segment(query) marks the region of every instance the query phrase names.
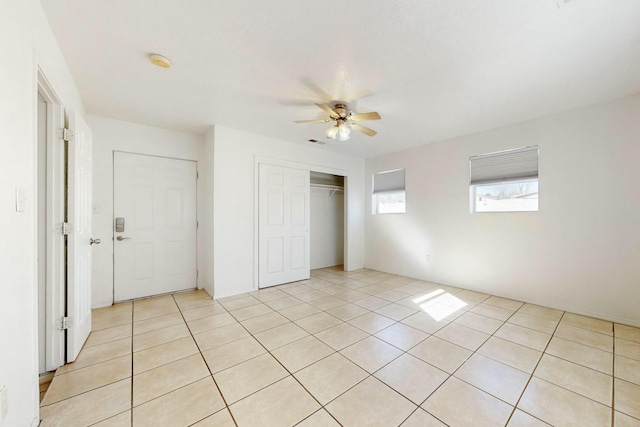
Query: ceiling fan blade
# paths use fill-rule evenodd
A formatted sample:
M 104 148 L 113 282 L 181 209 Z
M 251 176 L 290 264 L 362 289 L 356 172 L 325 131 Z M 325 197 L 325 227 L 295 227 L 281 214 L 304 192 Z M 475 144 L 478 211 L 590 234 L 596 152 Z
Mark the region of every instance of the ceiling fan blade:
M 296 123 L 324 123 L 332 121 L 333 120 L 327 119 L 320 119 L 316 120 L 298 120 L 294 122 Z
M 351 116 L 351 120 L 356 121 L 381 120 L 381 116 L 376 112 L 369 112 L 371 113 L 356 114 Z
M 315 105 L 322 109 L 323 110 L 330 115 L 330 117 L 338 119 L 340 116 L 330 108 L 327 106 L 323 104 L 316 103 Z
M 333 126 L 327 130 L 326 134 L 327 138 L 332 139 L 334 139 L 339 129 L 338 125 L 335 125 Z
M 371 137 L 376 135 L 378 133 L 377 132 L 371 129 L 361 125 L 355 123 L 351 123 L 351 128 L 356 130 L 367 135 Z

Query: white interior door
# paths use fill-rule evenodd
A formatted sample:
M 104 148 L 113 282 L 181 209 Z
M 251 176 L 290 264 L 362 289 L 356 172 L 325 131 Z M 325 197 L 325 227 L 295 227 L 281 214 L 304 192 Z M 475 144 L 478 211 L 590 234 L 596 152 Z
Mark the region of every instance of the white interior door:
M 114 152 L 114 300 L 119 301 L 195 288 L 197 284 L 196 241 L 197 226 L 196 213 L 196 181 L 197 177 L 196 162 L 129 153 Z
M 69 127 L 72 135 L 68 143 L 67 184 L 68 188 L 67 205 L 67 221 L 70 225 L 71 232 L 67 239 L 67 316 L 70 320 L 67 332 L 67 363 L 74 361 L 82 348 L 91 330 L 91 279 L 92 259 L 91 255 L 92 219 L 92 132 L 82 117 L 73 111 L 69 113 Z
M 259 164 L 259 288 L 261 288 L 310 278 L 310 171 L 265 164 Z

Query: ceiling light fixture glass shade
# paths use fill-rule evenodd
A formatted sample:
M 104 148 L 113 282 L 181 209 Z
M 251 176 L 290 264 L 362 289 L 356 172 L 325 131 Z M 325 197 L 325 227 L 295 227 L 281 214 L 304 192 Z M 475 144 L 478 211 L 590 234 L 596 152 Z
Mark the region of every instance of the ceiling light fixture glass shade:
M 338 133 L 339 128 L 338 125 L 335 125 L 333 126 L 327 130 L 326 134 L 327 138 L 332 139 L 334 139 L 335 138 L 337 133 Z
M 350 127 L 343 121 L 339 120 L 337 125 L 338 129 L 337 136 L 338 141 L 345 141 L 350 139 Z

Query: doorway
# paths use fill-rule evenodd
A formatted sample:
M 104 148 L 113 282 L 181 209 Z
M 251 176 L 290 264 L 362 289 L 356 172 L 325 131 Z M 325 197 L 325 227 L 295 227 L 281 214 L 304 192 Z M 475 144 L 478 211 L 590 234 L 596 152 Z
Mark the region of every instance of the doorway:
M 310 251 L 311 259 L 310 266 L 312 270 L 317 269 L 344 265 L 344 177 L 320 172 L 311 171 L 310 176 L 311 198 L 310 197 L 311 219 Z
M 122 301 L 197 288 L 196 240 L 197 226 L 196 207 L 197 163 L 193 161 L 114 151 L 114 302 Z

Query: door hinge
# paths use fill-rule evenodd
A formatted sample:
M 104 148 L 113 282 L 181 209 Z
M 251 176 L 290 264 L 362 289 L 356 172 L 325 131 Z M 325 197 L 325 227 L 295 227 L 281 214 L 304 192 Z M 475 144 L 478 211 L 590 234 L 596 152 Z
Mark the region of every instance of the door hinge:
M 72 231 L 72 226 L 71 224 L 66 222 L 62 222 L 60 226 L 60 234 L 65 235 L 70 235 Z
M 69 142 L 73 141 L 74 136 L 73 132 L 69 129 L 67 128 L 63 128 L 62 132 L 63 140 Z
M 62 317 L 60 323 L 59 329 L 62 330 L 67 330 L 71 327 L 72 323 L 72 318 L 70 317 Z

